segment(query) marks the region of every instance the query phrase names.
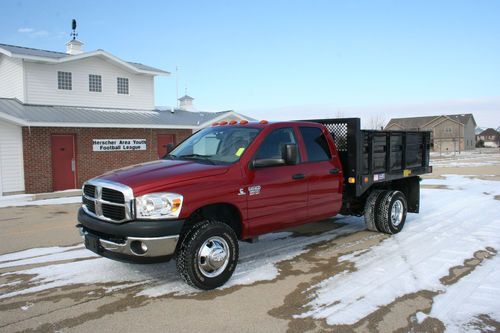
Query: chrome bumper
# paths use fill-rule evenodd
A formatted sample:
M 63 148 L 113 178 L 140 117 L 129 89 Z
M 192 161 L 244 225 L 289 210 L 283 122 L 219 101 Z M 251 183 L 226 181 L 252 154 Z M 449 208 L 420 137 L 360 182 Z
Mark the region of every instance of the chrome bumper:
M 179 239 L 179 235 L 174 235 L 172 236 L 150 238 L 128 237 L 122 243 L 117 243 L 107 240 L 99 238 L 98 241 L 100 246 L 106 251 L 112 252 L 120 255 L 142 257 L 146 258 L 170 256 L 174 254 Z M 84 228 L 79 227 L 79 233 L 84 238 L 89 233 L 82 229 Z

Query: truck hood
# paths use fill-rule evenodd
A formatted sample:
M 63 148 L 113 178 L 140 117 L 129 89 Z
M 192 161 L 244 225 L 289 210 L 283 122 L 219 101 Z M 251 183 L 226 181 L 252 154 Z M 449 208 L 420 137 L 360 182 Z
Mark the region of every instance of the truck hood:
M 168 186 L 180 182 L 223 174 L 227 172 L 230 167 L 222 165 L 212 165 L 183 160 L 159 160 L 127 167 L 111 171 L 96 178 L 117 182 L 128 186 L 132 188 L 136 196 L 148 193 L 159 191 Z

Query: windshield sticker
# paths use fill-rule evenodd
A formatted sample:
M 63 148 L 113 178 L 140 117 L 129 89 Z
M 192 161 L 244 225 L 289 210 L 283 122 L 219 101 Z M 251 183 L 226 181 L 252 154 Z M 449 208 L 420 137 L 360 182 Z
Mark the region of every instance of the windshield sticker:
M 246 148 L 242 147 L 240 148 L 239 148 L 235 154 L 236 156 L 240 157 L 243 153 L 245 150 L 245 149 Z

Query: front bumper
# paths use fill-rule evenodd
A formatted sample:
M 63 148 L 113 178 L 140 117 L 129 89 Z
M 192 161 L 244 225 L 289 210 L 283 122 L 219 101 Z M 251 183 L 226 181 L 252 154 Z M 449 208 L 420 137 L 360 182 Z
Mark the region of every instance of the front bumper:
M 78 220 L 80 223 L 77 227 L 85 241 L 86 248 L 102 256 L 116 260 L 135 263 L 152 263 L 166 261 L 170 260 L 174 254 L 184 222 L 183 220 L 145 221 L 133 221 L 117 224 L 103 221 L 88 215 L 80 208 L 78 215 Z

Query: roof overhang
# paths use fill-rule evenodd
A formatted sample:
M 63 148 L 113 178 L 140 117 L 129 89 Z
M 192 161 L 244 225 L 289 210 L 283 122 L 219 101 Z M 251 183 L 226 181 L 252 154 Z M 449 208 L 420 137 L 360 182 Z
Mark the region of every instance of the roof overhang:
M 121 124 L 93 123 L 49 122 L 35 122 L 29 121 L 1 113 L 0 114 L 0 121 L 5 121 L 12 124 L 24 127 L 61 127 L 84 128 L 131 128 L 138 129 L 136 128 L 167 129 L 183 129 L 196 130 L 202 128 L 198 126 L 180 125 L 158 124 Z
M 156 71 L 140 69 L 125 61 L 103 50 L 98 50 L 89 52 L 85 52 L 77 55 L 70 55 L 64 56 L 60 58 L 53 58 L 36 56 L 13 53 L 7 50 L 0 47 L 0 53 L 13 58 L 18 58 L 34 62 L 39 62 L 53 64 L 57 64 L 70 62 L 88 58 L 93 57 L 100 57 L 122 67 L 127 70 L 135 74 L 143 74 L 154 75 L 169 76 L 170 72 L 160 70 Z

